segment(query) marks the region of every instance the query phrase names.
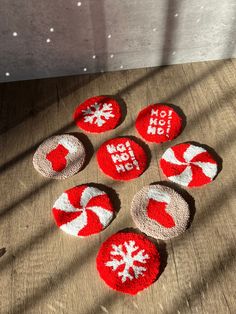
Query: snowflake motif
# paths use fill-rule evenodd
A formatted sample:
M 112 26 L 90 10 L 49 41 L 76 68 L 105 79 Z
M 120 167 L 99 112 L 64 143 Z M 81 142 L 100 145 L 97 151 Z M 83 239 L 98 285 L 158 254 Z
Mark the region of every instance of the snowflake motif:
M 110 118 L 114 117 L 114 115 L 112 112 L 112 104 L 110 103 L 105 103 L 103 104 L 95 102 L 94 104 L 89 107 L 85 110 L 82 110 L 84 117 L 84 122 L 89 122 L 87 123 L 93 124 L 93 123 L 100 127 Z
M 119 272 L 118 271 L 118 276 L 121 277 L 121 280 L 123 284 L 127 279 L 127 278 L 131 280 L 139 278 L 139 276 L 144 276 L 143 272 L 144 273 L 147 269 L 145 267 L 141 266 L 136 266 L 134 263 L 136 262 L 146 264 L 146 259 L 150 259 L 148 254 L 144 254 L 146 250 L 139 250 L 139 246 L 135 246 L 135 241 L 129 241 L 128 243 L 126 242 L 117 246 L 118 245 L 112 245 L 113 250 L 112 250 L 110 254 L 114 256 L 121 257 L 121 259 L 116 259 L 112 257 L 110 261 L 106 262 L 105 265 L 109 267 L 112 267 L 112 271 L 115 271 L 119 266 L 124 265 L 124 270 Z M 130 267 L 133 271 L 131 275 L 129 271 Z M 124 252 L 123 247 L 124 246 L 126 250 Z M 136 252 L 135 256 L 133 253 Z

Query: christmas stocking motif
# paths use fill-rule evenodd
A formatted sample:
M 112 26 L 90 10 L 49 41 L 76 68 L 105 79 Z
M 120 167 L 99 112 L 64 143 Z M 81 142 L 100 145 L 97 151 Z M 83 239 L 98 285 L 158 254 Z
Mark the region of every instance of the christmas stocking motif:
M 186 230 L 190 216 L 189 207 L 187 203 L 179 193 L 168 187 L 161 185 L 151 185 L 142 188 L 134 197 L 131 206 L 131 214 L 134 221 L 138 228 L 149 236 L 151 236 L 157 239 L 166 240 L 178 236 Z
M 52 212 L 56 223 L 59 228 L 68 234 L 79 237 L 84 237 L 98 233 L 107 227 L 113 218 L 114 212 L 114 208 L 108 195 L 97 188 L 86 185 L 82 185 L 70 189 L 64 192 L 56 201 L 53 206 Z
M 154 104 L 146 107 L 139 112 L 135 125 L 138 132 L 145 140 L 150 142 L 161 143 L 172 140 L 177 137 L 180 133 L 182 129 L 182 119 L 180 115 L 170 106 L 163 104 Z
M 51 137 L 45 140 L 38 148 L 35 153 L 33 157 L 33 163 L 34 167 L 38 172 L 44 176 L 49 178 L 60 179 L 64 179 L 74 175 L 76 173 L 82 168 L 85 160 L 85 149 L 82 143 L 73 135 L 65 134 Z
M 107 239 L 101 246 L 96 259 L 97 269 L 101 277 L 105 282 L 109 286 L 113 289 L 121 292 L 133 295 L 146 288 L 152 284 L 156 280 L 159 273 L 160 263 L 160 257 L 156 246 L 149 240 L 145 236 L 131 232 L 126 233 L 124 232 L 118 232 Z
M 104 173 L 109 176 L 116 180 L 130 180 L 135 178 L 139 176 L 143 173 L 147 166 L 147 156 L 144 150 L 139 144 L 127 137 L 123 137 L 121 138 L 114 138 L 103 143 L 100 147 L 97 152 L 97 161 L 99 166 Z
M 101 133 L 115 128 L 119 123 L 121 119 L 122 114 L 121 113 L 121 109 L 119 103 L 115 99 L 105 96 L 97 96 L 88 99 L 83 103 L 77 106 L 73 117 L 75 122 L 77 126 L 84 130 L 88 132 L 95 133 Z
M 190 143 L 182 143 L 184 144 L 179 144 L 167 149 L 160 160 L 160 166 L 165 176 L 170 180 L 181 185 L 188 187 L 196 187 L 204 185 L 211 182 L 215 177 L 218 171 L 218 166 L 216 161 L 212 155 L 205 149 L 199 146 L 194 145 Z

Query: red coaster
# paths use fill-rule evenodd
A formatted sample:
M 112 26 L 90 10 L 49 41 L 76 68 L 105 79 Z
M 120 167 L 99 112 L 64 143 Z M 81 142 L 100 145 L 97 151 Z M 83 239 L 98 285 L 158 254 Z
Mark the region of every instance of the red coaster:
M 160 143 L 172 140 L 177 137 L 180 133 L 182 128 L 182 119 L 178 113 L 171 107 L 167 105 L 161 104 L 154 104 L 146 107 L 139 112 L 135 125 L 137 130 L 142 137 L 149 142 L 153 142 Z
M 108 226 L 113 217 L 114 209 L 110 200 L 107 194 L 97 188 L 86 185 L 82 185 L 70 189 L 64 192 L 57 200 L 53 206 L 52 212 L 57 226 L 65 232 L 74 236 L 83 237 L 98 233 Z
M 160 263 L 160 258 L 156 246 L 144 236 L 139 234 L 129 232 L 129 233 L 120 232 L 113 235 L 104 242 L 101 246 L 96 259 L 97 269 L 101 277 L 105 282 L 109 286 L 113 289 L 121 292 L 133 295 L 146 288 L 152 284 L 156 280 L 159 273 Z
M 35 153 L 33 157 L 33 163 L 34 167 L 38 172 L 44 176 L 49 178 L 60 179 L 64 179 L 72 176 L 79 171 L 83 167 L 85 159 L 86 154 L 85 149 L 82 143 L 75 136 L 67 134 L 50 137 L 45 140 L 38 148 Z
M 123 137 L 121 138 L 114 138 L 109 140 L 102 144 L 97 152 L 97 159 L 99 166 L 104 173 L 109 176 L 116 180 L 130 180 L 135 178 L 139 176 L 143 173 L 147 166 L 147 156 L 143 148 L 133 140 L 127 137 Z
M 162 157 L 160 161 L 160 166 L 164 174 L 172 181 L 181 185 L 190 187 L 199 186 L 209 183 L 213 180 L 216 175 L 218 171 L 218 167 L 216 162 L 211 154 L 205 149 L 199 146 L 194 145 L 189 143 L 182 143 L 174 146 L 166 150 Z
M 132 217 L 135 223 L 140 230 L 148 235 L 158 239 L 166 240 L 178 236 L 186 230 L 190 216 L 189 207 L 185 200 L 182 197 L 182 196 L 170 188 L 162 185 L 151 185 L 142 188 L 134 197 L 131 206 L 131 211 Z
M 115 128 L 119 124 L 122 115 L 120 106 L 118 102 L 114 99 L 106 96 L 97 96 L 88 99 L 77 107 L 74 114 L 74 119 L 77 126 L 84 130 L 88 132 L 95 133 L 101 133 Z

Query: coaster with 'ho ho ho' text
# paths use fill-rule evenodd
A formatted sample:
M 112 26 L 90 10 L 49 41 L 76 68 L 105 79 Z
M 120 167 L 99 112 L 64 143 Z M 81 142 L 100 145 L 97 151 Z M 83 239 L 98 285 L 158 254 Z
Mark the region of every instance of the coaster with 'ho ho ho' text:
M 102 171 L 107 175 L 111 177 L 116 180 L 130 180 L 138 177 L 143 173 L 147 166 L 147 155 L 143 148 L 135 141 L 127 137 L 120 137 L 111 139 L 102 144 L 98 150 L 97 154 L 97 158 L 98 164 Z
M 182 119 L 181 117 L 174 108 L 165 104 L 154 104 L 146 107 L 140 111 L 136 120 L 135 125 L 138 132 L 145 140 L 151 142 L 160 143 L 173 140 L 175 138 L 181 133 L 182 127 Z

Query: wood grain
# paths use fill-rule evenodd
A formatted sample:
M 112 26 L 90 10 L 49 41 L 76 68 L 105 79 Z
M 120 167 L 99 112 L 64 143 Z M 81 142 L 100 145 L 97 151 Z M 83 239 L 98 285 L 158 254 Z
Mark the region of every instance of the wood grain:
M 0 313 L 47 313 L 83 314 L 112 313 L 145 313 L 149 314 L 168 313 L 236 313 L 235 260 L 236 256 L 235 199 L 235 159 L 236 119 L 235 115 L 236 101 L 236 60 L 206 62 L 117 72 L 6 84 L 0 85 L 0 97 L 1 131 L 0 140 L 1 162 L 0 168 L 1 186 L 0 233 L 0 250 L 5 253 L 0 255 Z M 183 110 L 187 118 L 186 129 L 172 144 L 191 140 L 211 146 L 223 160 L 223 169 L 213 183 L 201 188 L 187 190 L 195 200 L 196 212 L 190 228 L 181 236 L 165 243 L 159 242 L 163 262 L 167 264 L 158 281 L 138 296 L 133 297 L 116 293 L 111 290 L 99 279 L 95 266 L 95 258 L 100 245 L 108 236 L 121 229 L 134 226 L 130 214 L 130 204 L 134 194 L 145 185 L 165 179 L 160 172 L 157 162 L 170 143 L 159 145 L 150 144 L 152 158 L 148 170 L 139 178 L 130 182 L 116 182 L 102 174 L 93 155 L 89 164 L 82 172 L 69 179 L 60 182 L 44 179 L 34 171 L 32 164 L 32 156 L 35 149 L 43 139 L 51 135 L 66 132 L 80 132 L 73 124 L 71 119 L 75 106 L 86 98 L 100 94 L 116 95 L 123 98 L 127 106 L 127 115 L 123 123 L 116 129 L 100 135 L 87 135 L 96 150 L 103 141 L 117 135 L 131 135 L 138 136 L 133 127 L 137 113 L 145 104 L 163 101 L 175 104 Z M 104 232 L 88 239 L 76 239 L 65 234 L 55 227 L 51 214 L 51 207 L 56 198 L 66 189 L 79 184 L 93 182 L 108 185 L 117 191 L 121 202 L 121 208 L 115 220 Z

